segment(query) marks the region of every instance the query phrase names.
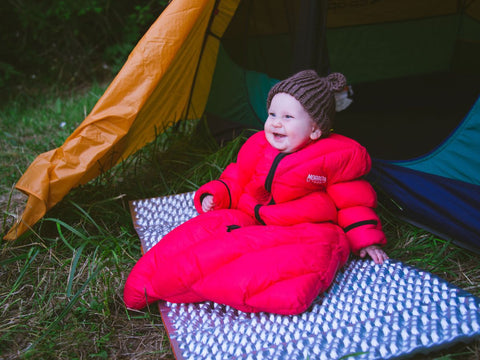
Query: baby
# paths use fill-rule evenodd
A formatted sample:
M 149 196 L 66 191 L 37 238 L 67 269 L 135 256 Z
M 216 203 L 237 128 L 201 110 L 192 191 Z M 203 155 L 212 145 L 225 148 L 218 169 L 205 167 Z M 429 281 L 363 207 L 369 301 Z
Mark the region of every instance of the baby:
M 314 70 L 305 70 L 274 85 L 267 98 L 268 117 L 263 130 L 250 137 L 239 152 L 236 162 L 229 165 L 218 179 L 201 186 L 195 194 L 194 203 L 200 215 L 173 230 L 139 260 L 130 274 L 125 287 L 125 301 L 128 307 L 141 308 L 154 301 L 187 302 L 214 301 L 248 312 L 264 311 L 282 314 L 297 314 L 306 310 L 318 294 L 329 287 L 337 271 L 347 260 L 351 252 L 365 258 L 367 254 L 379 265 L 389 258 L 380 246 L 386 242 L 378 216 L 373 209 L 376 205 L 376 195 L 371 185 L 361 178 L 370 170 L 371 161 L 366 149 L 353 140 L 331 132 L 335 109 L 335 93 L 343 89 L 347 83 L 343 74 L 335 73 L 320 78 Z

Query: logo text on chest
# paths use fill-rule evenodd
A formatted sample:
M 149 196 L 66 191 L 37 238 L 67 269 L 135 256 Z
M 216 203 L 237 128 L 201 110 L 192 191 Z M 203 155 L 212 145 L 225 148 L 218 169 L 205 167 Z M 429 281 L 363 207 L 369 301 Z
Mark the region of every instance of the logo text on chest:
M 325 184 L 327 182 L 327 178 L 325 176 L 319 175 L 309 174 L 307 177 L 306 181 L 312 183 L 319 185 Z

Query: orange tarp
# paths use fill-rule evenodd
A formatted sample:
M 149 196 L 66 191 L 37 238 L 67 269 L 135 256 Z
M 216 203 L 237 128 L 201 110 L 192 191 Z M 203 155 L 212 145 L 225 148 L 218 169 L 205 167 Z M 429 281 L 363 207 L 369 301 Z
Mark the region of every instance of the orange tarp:
M 39 155 L 16 184 L 16 188 L 29 195 L 23 215 L 5 236 L 5 240 L 14 240 L 39 220 L 75 186 L 86 183 L 153 140 L 157 131 L 183 119 L 198 119 L 204 110 L 208 95 L 218 49 L 218 38 L 206 35 L 208 26 L 218 36 L 222 35 L 238 4 L 238 0 L 223 1 L 214 13 L 215 0 L 177 0 L 171 2 L 134 49 L 123 67 L 91 112 L 61 147 Z M 215 18 L 211 24 L 213 14 Z

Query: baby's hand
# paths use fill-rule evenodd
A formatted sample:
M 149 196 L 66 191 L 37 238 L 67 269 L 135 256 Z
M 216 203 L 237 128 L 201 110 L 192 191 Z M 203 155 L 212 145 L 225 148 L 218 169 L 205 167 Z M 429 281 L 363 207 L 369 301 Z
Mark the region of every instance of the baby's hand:
M 360 257 L 364 258 L 367 254 L 373 259 L 376 264 L 383 264 L 383 262 L 389 258 L 388 256 L 379 246 L 375 245 L 371 245 L 360 250 Z
M 213 210 L 213 209 L 215 205 L 214 200 L 212 195 L 206 195 L 202 201 L 202 211 L 206 213 L 207 212 Z

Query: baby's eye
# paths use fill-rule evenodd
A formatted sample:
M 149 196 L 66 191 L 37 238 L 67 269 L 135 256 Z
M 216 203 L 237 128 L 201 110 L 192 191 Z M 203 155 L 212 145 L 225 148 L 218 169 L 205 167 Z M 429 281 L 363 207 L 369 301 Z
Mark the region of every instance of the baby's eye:
M 291 115 L 285 115 L 286 120 L 287 119 L 290 119 L 294 117 Z
M 271 112 L 269 114 L 270 117 L 275 117 L 275 113 Z

